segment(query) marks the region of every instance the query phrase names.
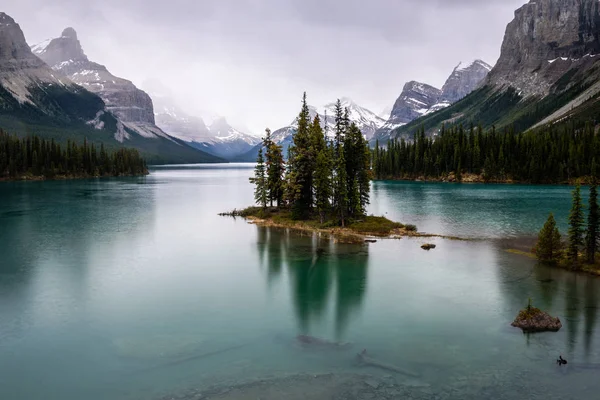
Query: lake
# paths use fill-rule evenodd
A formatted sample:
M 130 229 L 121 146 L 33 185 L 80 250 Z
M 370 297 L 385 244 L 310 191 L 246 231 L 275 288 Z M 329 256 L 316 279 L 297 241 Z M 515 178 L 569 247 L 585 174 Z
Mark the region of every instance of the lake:
M 565 233 L 571 188 L 565 186 L 481 185 L 398 182 L 373 182 L 370 213 L 417 225 L 421 231 L 486 239 L 467 242 L 434 239 L 437 249 L 427 252 L 420 249 L 423 239 L 382 240 L 368 245 L 340 244 L 311 235 L 260 227 L 216 214 L 252 204 L 251 164 L 156 167 L 148 177 L 81 181 L 0 183 L 0 399 L 122 400 L 157 399 L 193 388 L 203 388 L 304 373 L 367 374 L 397 381 L 429 398 L 596 399 L 599 391 L 600 334 L 597 328 L 600 279 L 535 265 L 534 260 L 505 251 L 512 243 L 536 234 L 551 210 Z M 560 332 L 526 335 L 509 325 L 529 299 L 564 322 Z M 299 333 L 352 344 L 350 350 L 305 349 L 294 340 Z M 355 363 L 355 354 L 363 349 L 382 363 L 393 364 L 418 375 L 416 379 Z M 561 353 L 570 364 L 559 368 L 554 361 Z

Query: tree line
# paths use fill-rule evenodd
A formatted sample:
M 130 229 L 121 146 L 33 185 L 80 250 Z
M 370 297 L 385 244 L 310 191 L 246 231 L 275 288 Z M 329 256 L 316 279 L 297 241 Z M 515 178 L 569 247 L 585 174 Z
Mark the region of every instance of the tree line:
M 305 93 L 303 97 L 301 110 L 297 119 L 298 126 L 288 151 L 288 162 L 283 161 L 282 147 L 273 142 L 270 130 L 266 129 L 266 135 L 259 153 L 254 175 L 250 180 L 255 186 L 255 201 L 265 210 L 268 205 L 289 209 L 294 220 L 318 218 L 320 222 L 334 221 L 344 226 L 349 219 L 358 218 L 366 214 L 366 208 L 369 203 L 369 195 L 371 175 L 371 154 L 367 142 L 359 128 L 349 120 L 348 110 L 342 108 L 340 100 L 336 102 L 334 136 L 330 141 L 317 114 L 311 121 Z
M 572 206 L 569 216 L 569 226 L 567 240 L 565 244 L 557 227 L 552 212 L 539 234 L 535 251 L 538 258 L 541 262 L 560 263 L 573 269 L 580 269 L 584 264 L 595 265 L 600 241 L 600 210 L 598 202 L 598 188 L 594 170 L 594 180 L 590 188 L 587 223 L 584 214 L 584 205 L 582 201 L 580 185 L 576 186 L 572 193 Z
M 52 139 L 48 140 L 35 136 L 20 138 L 0 130 L 0 178 L 17 178 L 25 175 L 29 175 L 51 179 L 58 176 L 76 177 L 95 176 L 113 176 L 140 175 L 148 173 L 145 161 L 136 149 L 122 148 L 109 153 L 101 143 L 99 150 L 94 144 L 89 144 L 85 138 L 82 145 L 70 140 L 63 146 Z
M 498 133 L 494 127 L 485 133 L 481 126 L 471 126 L 466 130 L 463 126 L 443 127 L 438 137 L 434 138 L 426 137 L 422 128 L 415 133 L 412 141 L 391 139 L 386 148 L 380 148 L 377 142 L 373 157 L 373 168 L 377 179 L 399 178 L 404 179 L 426 178 L 439 179 L 454 173 L 458 182 L 465 173 L 481 175 L 485 181 L 504 181 L 509 180 L 534 183 L 558 183 L 567 182 L 580 177 L 590 176 L 595 160 L 600 160 L 600 136 L 595 134 L 594 128 L 590 122 L 583 127 L 578 127 L 573 123 L 558 125 L 516 134 L 511 128 Z

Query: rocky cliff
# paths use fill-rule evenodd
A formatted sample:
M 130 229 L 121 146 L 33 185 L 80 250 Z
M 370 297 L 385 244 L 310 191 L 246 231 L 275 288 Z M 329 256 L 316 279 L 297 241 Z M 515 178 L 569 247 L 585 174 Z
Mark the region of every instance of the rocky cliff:
M 423 117 L 392 132 L 388 137 L 410 137 L 413 131 L 419 127 L 424 127 L 429 134 L 435 134 L 443 124 L 475 123 L 487 127 L 494 126 L 498 129 L 509 127 L 519 132 L 538 128 L 544 125 L 562 122 L 581 125 L 590 122 L 596 123 L 600 108 L 600 3 L 596 0 L 533 0 L 516 10 L 514 18 L 507 26 L 499 60 L 478 89 L 450 107 Z
M 441 90 L 426 84 L 414 81 L 408 82 L 393 106 L 390 116 L 386 122 L 376 131 L 372 140 L 379 140 L 383 142 L 389 138 L 392 131 L 415 120 L 448 107 L 469 94 L 481 84 L 491 70 L 491 66 L 479 59 L 468 63 L 460 63 L 449 76 Z
M 600 25 L 599 2 L 595 0 L 533 0 L 516 11 L 514 20 L 508 24 L 501 50 L 501 55 L 495 67 L 489 75 L 486 83 L 494 86 L 513 87 L 524 97 L 533 96 L 545 96 L 549 93 L 553 84 L 570 69 L 580 63 L 585 62 L 600 53 Z
M 440 103 L 446 103 L 451 104 L 463 98 L 477 88 L 490 72 L 492 68 L 490 65 L 481 60 L 475 60 L 469 63 L 461 63 L 455 68 L 450 76 L 447 80 L 442 88 L 442 94 L 440 98 Z
M 0 109 L 5 113 L 20 111 L 26 107 L 30 108 L 30 115 L 34 110 L 40 115 L 52 115 L 59 119 L 87 121 L 94 118 L 96 114 L 104 108 L 102 100 L 76 85 L 66 77 L 59 73 L 55 72 L 31 52 L 20 26 L 7 14 L 0 12 Z
M 105 66 L 91 61 L 86 56 L 73 28 L 68 28 L 63 31 L 62 36 L 32 47 L 35 54 L 55 70 L 67 76 L 74 82 L 99 95 L 105 102 L 108 110 L 117 116 L 119 120 L 125 123 L 154 125 L 155 123 L 152 100 L 149 95 L 136 87 L 132 82 L 112 75 Z

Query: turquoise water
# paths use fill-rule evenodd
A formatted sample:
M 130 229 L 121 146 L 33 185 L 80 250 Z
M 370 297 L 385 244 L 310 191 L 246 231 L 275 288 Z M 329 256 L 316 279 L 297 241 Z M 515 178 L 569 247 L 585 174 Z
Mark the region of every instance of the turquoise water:
M 242 207 L 252 202 L 251 167 L 244 165 L 159 168 L 146 178 L 0 184 L 0 399 L 153 399 L 193 387 L 227 384 L 294 373 L 351 372 L 386 375 L 390 372 L 356 366 L 353 355 L 364 348 L 376 359 L 413 371 L 419 378 L 395 377 L 406 384 L 429 384 L 432 393 L 447 398 L 565 398 L 596 399 L 600 384 L 596 378 L 600 364 L 599 335 L 597 328 L 599 280 L 537 266 L 531 260 L 505 252 L 502 238 L 528 236 L 537 231 L 551 209 L 560 222 L 568 213 L 570 187 L 452 185 L 374 182 L 371 211 L 416 224 L 424 231 L 491 238 L 477 243 L 434 240 L 438 247 L 429 253 L 420 249 L 421 239 L 384 240 L 368 245 L 342 245 L 310 235 L 257 227 L 242 220 L 216 216 L 218 212 Z M 528 298 L 563 320 L 561 332 L 527 336 L 508 326 Z M 301 333 L 354 344 L 350 351 L 303 350 L 294 344 L 294 337 Z M 553 362 L 560 353 L 569 360 L 569 368 L 558 368 Z

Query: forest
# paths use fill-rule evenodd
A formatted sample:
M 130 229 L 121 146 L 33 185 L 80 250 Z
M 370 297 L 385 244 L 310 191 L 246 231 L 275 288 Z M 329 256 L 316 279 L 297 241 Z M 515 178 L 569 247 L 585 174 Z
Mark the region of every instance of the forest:
M 130 176 L 147 174 L 147 168 L 146 163 L 137 150 L 124 148 L 109 152 L 101 144 L 99 149 L 93 144 L 89 144 L 85 138 L 82 144 L 78 144 L 70 140 L 64 145 L 35 136 L 20 138 L 0 130 L 0 179 L 21 179 L 25 177 L 42 178 L 48 179 L 115 176 Z
M 462 126 L 442 127 L 439 134 L 433 137 L 426 137 L 424 129 L 419 129 L 414 135 L 413 140 L 391 140 L 385 149 L 377 143 L 373 153 L 373 168 L 376 179 L 442 179 L 453 173 L 459 182 L 465 174 L 477 175 L 487 182 L 566 183 L 584 177 L 589 177 L 600 154 L 600 139 L 590 122 L 580 127 L 574 123 L 567 123 L 516 134 L 511 128 L 499 132 L 493 127 L 485 133 L 481 126 L 471 126 L 466 129 Z
M 366 140 L 357 126 L 349 121 L 348 110 L 343 109 L 339 100 L 336 105 L 335 126 L 331 139 L 324 131 L 318 114 L 311 121 L 305 93 L 298 119 L 298 127 L 289 150 L 288 160 L 285 164 L 281 146 L 272 141 L 271 132 L 267 130 L 258 158 L 254 177 L 250 179 L 255 186 L 255 202 L 265 210 L 268 206 L 290 210 L 292 219 L 299 220 L 318 219 L 321 224 L 327 221 L 345 226 L 347 221 L 365 216 L 369 198 L 371 174 L 371 154 Z

